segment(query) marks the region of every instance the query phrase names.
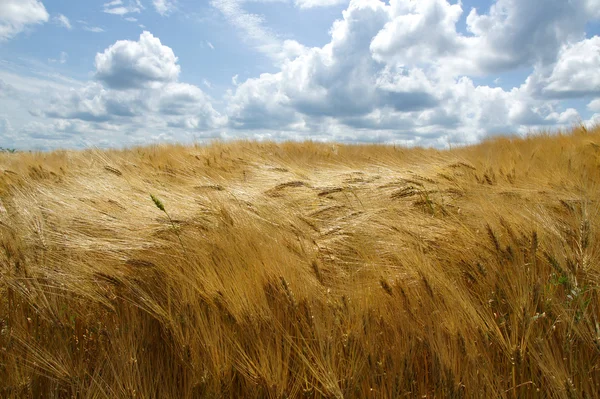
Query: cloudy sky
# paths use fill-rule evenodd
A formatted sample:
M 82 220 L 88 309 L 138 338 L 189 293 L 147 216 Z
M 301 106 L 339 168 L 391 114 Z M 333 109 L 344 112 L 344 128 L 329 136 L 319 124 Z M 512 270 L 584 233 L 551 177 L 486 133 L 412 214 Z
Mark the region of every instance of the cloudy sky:
M 600 0 L 205 0 L 0 0 L 0 146 L 21 149 L 118 147 L 168 141 L 186 142 L 235 138 L 393 143 L 441 147 L 476 142 L 490 135 L 557 129 L 579 123 L 600 122 Z

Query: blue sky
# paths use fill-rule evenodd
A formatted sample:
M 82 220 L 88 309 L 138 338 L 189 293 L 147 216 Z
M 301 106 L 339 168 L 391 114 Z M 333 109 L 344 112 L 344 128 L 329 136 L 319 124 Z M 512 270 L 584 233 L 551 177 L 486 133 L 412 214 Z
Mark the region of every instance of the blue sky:
M 0 0 L 0 146 L 21 149 L 116 147 L 164 142 L 186 142 L 235 138 L 356 142 L 379 142 L 441 147 L 478 142 L 490 135 L 561 129 L 580 123 L 593 124 L 600 121 L 600 0 L 547 0 L 543 2 L 523 0 L 352 0 L 108 0 L 102 1 Z

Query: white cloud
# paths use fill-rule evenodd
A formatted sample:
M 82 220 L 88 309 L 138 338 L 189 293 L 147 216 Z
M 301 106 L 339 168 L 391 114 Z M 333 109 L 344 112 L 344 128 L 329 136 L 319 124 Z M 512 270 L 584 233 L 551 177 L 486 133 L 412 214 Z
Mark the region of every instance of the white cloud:
M 15 88 L 10 84 L 6 83 L 1 79 L 0 80 L 0 97 L 9 96 L 13 96 L 17 93 L 16 92 Z
M 100 27 L 94 26 L 89 25 L 88 22 L 87 22 L 83 20 L 77 20 L 77 24 L 78 22 L 80 24 L 82 29 L 86 31 L 96 33 L 100 33 L 104 32 L 104 29 Z
M 568 124 L 580 116 L 572 109 L 563 110 L 558 102 L 535 97 L 525 85 L 508 91 L 474 83 L 465 73 L 489 73 L 553 60 L 560 51 L 560 39 L 568 40 L 584 30 L 585 18 L 581 17 L 581 8 L 552 0 L 546 9 L 530 7 L 523 2 L 499 0 L 489 14 L 471 13 L 470 27 L 474 36 L 463 36 L 455 31 L 462 12 L 461 3 L 451 4 L 445 0 L 391 0 L 389 5 L 377 0 L 352 1 L 343 14 L 343 19 L 335 22 L 331 29 L 331 40 L 326 46 L 300 50 L 297 55 L 282 63 L 278 72 L 263 74 L 239 84 L 227 97 L 230 127 L 237 129 L 264 129 L 298 134 L 306 128 L 316 133 L 329 130 L 331 139 L 344 140 L 354 134 L 364 139 L 369 134 L 388 141 L 418 137 L 424 143 L 439 145 L 451 142 L 473 142 L 488 134 L 512 133 L 536 127 Z M 549 34 L 546 27 L 529 22 L 533 38 L 526 37 L 524 28 L 513 34 L 509 32 L 525 16 L 517 16 L 516 11 L 543 14 L 537 17 L 547 21 L 558 21 Z M 488 65 L 490 60 L 501 56 L 501 52 L 517 46 L 520 41 L 526 50 L 516 50 L 495 68 Z M 574 26 L 562 20 L 566 16 L 577 16 Z M 588 65 L 579 65 L 589 73 L 597 71 Z M 480 49 L 479 53 L 468 54 L 474 49 Z
M 80 87 L 79 81 L 66 77 L 55 72 L 50 74 L 47 70 L 37 70 L 30 67 L 18 64 L 13 66 L 14 72 L 11 72 L 5 69 L 0 69 L 0 80 L 7 82 L 11 82 L 9 86 L 16 90 L 16 94 L 22 93 L 26 93 L 35 97 L 35 93 L 46 92 L 56 92 L 63 91 L 71 87 Z M 24 69 L 28 70 L 29 74 L 25 76 L 19 73 Z M 40 66 L 44 66 L 42 63 Z
M 126 15 L 130 13 L 140 13 L 144 8 L 140 1 L 141 0 L 134 0 L 125 5 L 122 0 L 114 0 L 103 4 L 103 12 L 108 14 L 121 15 L 121 16 Z
M 292 108 L 288 106 L 288 99 L 284 93 L 279 89 L 281 82 L 281 74 L 262 74 L 259 78 L 249 79 L 237 87 L 235 93 L 231 95 L 227 99 L 228 104 L 227 111 L 231 127 L 237 129 L 288 129 L 290 125 L 301 121 L 300 115 Z
M 82 28 L 84 29 L 84 30 L 95 33 L 100 33 L 104 32 L 104 29 L 99 27 L 93 26 L 86 26 Z
M 461 2 L 451 3 L 447 0 L 392 0 L 387 8 L 389 21 L 373 40 L 371 48 L 376 59 L 382 62 L 395 62 L 408 65 L 430 64 L 442 73 L 458 76 L 466 74 L 485 76 L 539 63 L 544 64 L 553 63 L 562 45 L 583 39 L 586 24 L 591 18 L 586 2 L 599 0 L 546 0 L 542 8 L 535 2 L 520 0 L 496 0 L 485 14 L 473 7 L 465 18 L 469 35 L 460 34 L 455 27 L 463 14 Z
M 211 83 L 207 79 L 203 79 L 202 83 L 204 83 L 202 84 L 208 88 L 208 89 L 212 89 L 213 87 Z
M 91 121 L 97 122 L 106 121 L 111 118 L 106 109 L 111 106 L 106 104 L 108 102 L 106 98 L 107 91 L 98 83 L 91 83 L 80 89 L 72 89 L 67 93 L 55 93 L 48 107 L 42 111 L 43 115 L 53 118 L 76 119 L 90 122 Z M 114 100 L 116 106 L 124 97 Z
M 600 98 L 597 98 L 589 103 L 587 106 L 588 109 L 594 112 L 600 112 Z
M 70 140 L 81 141 L 81 135 L 90 130 L 93 129 L 92 124 L 86 122 L 62 120 L 56 120 L 49 123 L 34 121 L 28 123 L 19 130 L 19 134 L 26 136 L 29 140 L 42 141 L 68 141 Z
M 47 65 L 38 78 L 5 71 L 11 66 L 5 62 L 0 63 L 0 120 L 6 119 L 6 123 L 0 136 L 0 145 L 24 149 L 46 149 L 66 147 L 141 145 L 159 141 L 188 141 L 219 137 L 221 128 L 226 125 L 227 118 L 214 109 L 212 99 L 197 86 L 178 81 L 179 66 L 173 67 L 177 60 L 170 49 L 149 33 L 140 35 L 137 48 L 128 43 L 122 48 L 116 42 L 99 55 L 111 55 L 99 65 L 114 73 L 124 69 L 126 76 L 135 76 L 139 84 L 129 85 L 127 89 L 111 86 L 99 79 L 86 82 L 66 80 L 45 72 L 52 70 Z M 34 71 L 28 66 L 14 65 L 15 72 L 27 69 L 30 74 Z M 136 65 L 127 68 L 119 67 L 119 61 L 129 61 Z M 122 55 L 130 49 L 132 55 L 128 58 Z M 165 62 L 167 66 L 159 67 L 160 62 Z M 178 72 L 170 75 L 169 68 Z M 147 63 L 154 64 L 152 68 L 147 67 Z
M 215 49 L 214 45 L 210 42 L 208 41 L 206 42 L 209 48 L 213 50 Z
M 598 128 L 596 127 L 600 126 L 600 113 L 595 113 L 595 114 L 591 116 L 588 120 L 582 122 L 588 129 Z
M 327 7 L 339 5 L 343 4 L 348 3 L 348 0 L 295 0 L 295 5 L 300 8 L 305 9 L 320 7 Z
M 467 53 L 474 56 L 476 67 L 484 73 L 503 70 L 540 63 L 546 64 L 554 61 L 562 45 L 574 41 L 580 40 L 584 37 L 586 21 L 591 20 L 585 4 L 591 0 L 545 0 L 542 8 L 537 2 L 518 0 L 497 0 L 491 7 L 488 14 L 481 14 L 473 8 L 467 17 L 467 29 L 476 36 L 469 40 L 466 49 Z
M 66 16 L 62 14 L 57 14 L 53 19 L 55 23 L 69 30 L 73 30 L 71 29 L 73 28 L 69 20 Z
M 165 115 L 169 126 L 176 127 L 184 127 L 205 130 L 221 126 L 226 122 L 226 118 L 220 115 L 212 106 L 209 97 L 199 88 L 190 84 L 178 83 L 171 83 L 166 86 L 164 90 L 160 92 L 159 104 L 157 109 L 163 115 Z
M 291 61 L 284 64 L 278 74 L 264 74 L 258 79 L 250 79 L 239 86 L 231 100 L 233 104 L 230 108 L 233 114 L 232 120 L 243 126 L 246 116 L 253 127 L 262 120 L 271 124 L 270 118 L 275 111 L 279 118 L 287 114 L 294 123 L 298 118 L 297 113 L 315 117 L 351 117 L 363 116 L 370 113 L 380 106 L 389 106 L 399 111 L 431 106 L 438 101 L 428 87 L 402 87 L 406 80 L 402 80 L 402 74 L 417 76 L 418 72 L 399 70 L 397 76 L 401 81 L 393 82 L 392 72 L 383 65 L 378 63 L 371 57 L 369 47 L 373 37 L 382 29 L 389 17 L 384 4 L 377 1 L 352 2 L 344 14 L 344 19 L 335 23 L 331 31 L 332 41 L 322 48 L 313 48 Z M 290 112 L 282 112 L 281 107 L 289 108 Z M 261 112 L 269 112 L 269 115 L 260 115 Z
M 36 112 L 36 108 L 42 110 L 48 107 L 50 97 L 54 94 L 64 92 L 71 86 L 78 87 L 78 82 L 53 73 L 47 73 L 52 69 L 45 65 L 40 65 L 41 69 L 36 69 L 36 64 L 19 63 L 14 70 L 20 72 L 27 70 L 29 75 L 25 76 L 6 71 L 12 67 L 8 64 L 3 63 L 3 68 L 0 68 L 0 120 L 3 116 L 9 123 L 11 127 L 10 131 L 0 135 L 0 146 L 5 146 L 21 149 L 41 149 L 47 147 L 32 137 L 45 132 L 52 135 L 52 130 L 41 130 L 37 132 L 33 131 L 34 122 L 46 125 L 49 121 L 44 119 L 43 112 Z M 10 82 L 9 94 L 5 96 L 1 95 L 4 90 L 1 81 Z M 75 141 L 63 141 L 63 146 L 68 146 Z
M 125 138 L 139 144 L 145 143 L 134 129 L 127 129 L 127 133 L 123 132 L 123 126 L 118 126 L 108 123 L 99 123 L 76 120 L 66 120 L 58 119 L 47 121 L 31 121 L 19 127 L 13 127 L 8 133 L 0 135 L 0 144 L 10 148 L 46 150 L 50 149 L 79 147 L 79 148 L 115 146 L 115 143 L 123 143 Z
M 173 0 L 153 0 L 153 4 L 155 8 L 156 12 L 163 16 L 167 15 L 172 12 L 176 9 L 176 2 Z
M 0 3 L 0 42 L 8 40 L 12 38 L 24 30 L 31 25 L 40 24 L 48 21 L 49 16 L 42 2 L 35 0 L 2 0 Z
M 593 95 L 600 95 L 600 54 L 600 36 L 594 37 L 563 46 L 559 53 L 557 62 L 553 64 L 538 66 L 535 71 L 528 79 L 527 88 L 538 96 L 550 98 L 572 98 Z
M 586 10 L 592 19 L 600 19 L 600 0 L 587 0 L 586 5 Z
M 600 74 L 600 37 L 585 38 L 586 24 L 594 18 L 600 18 L 599 0 L 545 0 L 544 6 L 525 0 L 493 0 L 491 7 L 466 11 L 459 0 L 353 0 L 330 29 L 330 40 L 324 46 L 309 48 L 294 40 L 286 40 L 268 27 L 264 16 L 251 13 L 246 0 L 213 0 L 212 4 L 248 45 L 271 58 L 273 71 L 244 80 L 237 75 L 230 78 L 233 86 L 219 101 L 214 101 L 200 87 L 180 82 L 180 67 L 173 51 L 150 33 L 144 32 L 138 40 L 120 40 L 96 56 L 95 80 L 72 90 L 56 89 L 50 102 L 43 94 L 40 101 L 30 101 L 35 95 L 33 88 L 23 95 L 21 82 L 0 73 L 23 98 L 23 104 L 2 108 L 11 96 L 1 96 L 5 86 L 0 85 L 0 109 L 15 110 L 29 106 L 32 116 L 52 118 L 50 123 L 26 126 L 11 119 L 13 136 L 22 132 L 42 142 L 67 142 L 65 137 L 100 134 L 107 144 L 112 140 L 130 144 L 145 137 L 180 138 L 188 131 L 204 135 L 222 134 L 227 138 L 243 136 L 264 139 L 300 139 L 391 142 L 413 145 L 443 146 L 452 143 L 472 143 L 490 134 L 523 133 L 533 129 L 569 126 L 581 119 L 580 110 L 563 106 L 562 99 L 591 97 L 587 108 L 595 114 L 585 124 L 600 120 Z M 141 3 L 115 0 L 104 5 L 109 10 L 141 8 Z M 504 72 L 532 70 L 525 82 L 509 87 L 515 76 Z M 326 6 L 329 1 L 296 0 L 296 7 Z M 467 34 L 456 27 L 466 21 Z M 212 104 L 224 104 L 220 113 Z M 200 86 L 213 87 L 209 81 L 203 81 Z M 46 128 L 49 134 L 33 133 Z
M 563 112 L 553 112 L 547 116 L 546 115 L 546 120 L 556 123 L 564 125 L 573 124 L 581 120 L 581 118 L 577 110 L 573 108 L 569 108 Z
M 270 30 L 264 26 L 264 18 L 260 15 L 248 13 L 243 9 L 241 0 L 214 0 L 210 3 L 222 13 L 229 22 L 243 33 L 244 40 L 251 40 L 260 51 L 269 54 L 273 54 L 277 53 L 280 47 L 280 42 L 276 39 L 274 34 Z
M 133 17 L 125 17 L 124 19 L 129 22 L 136 22 L 138 21 L 137 18 Z
M 118 15 L 124 15 L 131 12 L 140 12 L 136 9 L 132 10 L 125 7 L 116 7 L 114 8 L 105 8 L 104 11 L 106 13 Z
M 301 44 L 294 40 L 283 40 L 274 32 L 265 25 L 265 20 L 263 16 L 246 12 L 243 7 L 244 0 L 212 0 L 211 5 L 222 13 L 226 20 L 237 29 L 240 31 L 240 36 L 246 43 L 250 44 L 260 52 L 266 55 L 278 63 L 282 63 L 286 60 L 294 58 L 303 52 L 305 48 Z
M 161 40 L 145 30 L 140 36 L 139 41 L 121 40 L 112 45 L 103 52 L 96 55 L 96 78 L 111 88 L 118 89 L 138 88 L 157 83 L 164 83 L 176 81 L 180 72 L 180 67 L 177 63 L 177 58 L 170 47 L 161 44 Z
M 456 33 L 456 25 L 462 14 L 461 4 L 451 4 L 444 0 L 422 0 L 416 1 L 400 0 L 391 2 L 386 14 L 385 26 L 375 35 L 371 44 L 371 50 L 375 59 L 382 61 L 393 61 L 403 64 L 415 65 L 425 63 L 430 63 L 438 57 L 454 54 L 464 46 L 462 38 Z
M 198 87 L 189 84 L 177 82 L 170 82 L 158 87 L 147 87 L 124 91 L 107 88 L 96 82 L 90 82 L 84 87 L 55 95 L 47 108 L 42 111 L 44 115 L 51 118 L 70 120 L 77 120 L 92 123 L 117 123 L 127 125 L 133 123 L 143 126 L 146 119 L 153 116 L 160 117 L 163 126 L 180 127 L 193 126 L 197 129 L 205 130 L 223 125 L 225 119 L 212 107 L 210 98 Z
M 202 131 L 214 129 L 225 124 L 227 120 L 213 108 L 211 99 L 199 87 L 177 81 L 180 69 L 172 49 L 161 44 L 160 40 L 148 32 L 143 32 L 138 41 L 118 41 L 96 57 L 96 81 L 88 82 L 82 87 L 55 92 L 47 103 L 30 110 L 32 114 L 54 119 L 58 121 L 78 121 L 97 126 L 110 125 L 129 127 L 137 131 L 158 131 L 167 129 L 192 129 Z

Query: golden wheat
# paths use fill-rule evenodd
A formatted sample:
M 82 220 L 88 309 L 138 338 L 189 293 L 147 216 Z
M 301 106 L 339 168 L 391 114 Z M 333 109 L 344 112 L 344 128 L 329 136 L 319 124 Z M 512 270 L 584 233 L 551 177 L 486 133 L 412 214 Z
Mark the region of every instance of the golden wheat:
M 209 146 L 159 146 L 107 151 L 0 154 L 0 398 L 255 398 L 540 397 L 600 397 L 600 213 L 600 129 L 578 128 L 561 134 L 542 134 L 524 139 L 497 138 L 475 146 L 443 151 L 369 145 L 335 146 L 313 143 L 215 143 Z

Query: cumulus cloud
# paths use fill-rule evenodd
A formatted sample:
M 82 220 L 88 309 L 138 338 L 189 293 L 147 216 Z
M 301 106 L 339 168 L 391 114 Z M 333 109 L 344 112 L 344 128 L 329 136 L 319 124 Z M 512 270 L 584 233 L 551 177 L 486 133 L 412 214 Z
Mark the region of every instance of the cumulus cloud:
M 260 78 L 250 79 L 238 86 L 234 94 L 228 98 L 227 114 L 232 128 L 251 129 L 269 128 L 272 129 L 284 129 L 289 128 L 291 124 L 300 121 L 298 113 L 288 106 L 289 100 L 286 95 L 279 90 L 281 77 L 279 75 L 267 74 L 262 74 Z
M 353 2 L 349 9 L 344 12 L 344 20 L 336 23 L 332 29 L 332 42 L 322 48 L 315 48 L 284 64 L 280 72 L 276 74 L 264 74 L 258 79 L 252 79 L 240 85 L 232 99 L 235 104 L 231 109 L 236 109 L 236 120 L 241 123 L 241 116 L 246 114 L 240 110 L 247 106 L 253 111 L 249 115 L 254 119 L 259 111 L 277 110 L 281 106 L 292 107 L 295 111 L 314 116 L 338 116 L 364 114 L 371 112 L 378 102 L 382 102 L 385 95 L 393 96 L 393 92 L 383 87 L 375 87 L 375 76 L 378 67 L 369 55 L 369 42 L 385 22 L 386 15 L 383 4 L 377 1 Z M 280 117 L 289 113 L 281 113 L 277 111 Z M 276 107 L 274 101 L 280 103 Z M 264 103 L 259 107 L 258 102 Z
M 600 112 L 600 98 L 597 98 L 589 103 L 587 106 L 588 109 L 595 112 Z
M 219 114 L 213 109 L 209 99 L 198 86 L 175 82 L 166 84 L 159 89 L 148 89 L 121 91 L 107 89 L 97 82 L 91 82 L 82 89 L 72 90 L 67 94 L 61 94 L 54 96 L 50 106 L 44 111 L 46 116 L 53 118 L 72 119 L 90 122 L 115 122 L 138 118 L 142 118 L 147 115 L 161 115 L 169 123 L 176 124 L 186 120 L 194 120 L 197 128 L 206 128 L 214 127 L 222 122 Z
M 526 84 L 528 89 L 539 97 L 552 98 L 572 98 L 595 95 L 600 95 L 600 76 L 598 72 L 600 68 L 600 36 L 565 45 L 561 48 L 557 61 L 549 65 L 540 65 L 528 79 Z
M 180 72 L 180 67 L 177 63 L 177 58 L 170 47 L 161 44 L 160 38 L 154 37 L 149 31 L 143 31 L 138 41 L 121 40 L 112 45 L 102 53 L 98 53 L 95 60 L 96 72 L 96 79 L 100 80 L 110 88 L 117 89 L 124 89 L 139 88 L 158 83 L 158 84 L 176 81 Z
M 97 124 L 136 125 L 142 127 L 153 119 L 153 130 L 168 128 L 181 128 L 201 130 L 213 129 L 226 124 L 226 119 L 213 108 L 211 99 L 199 87 L 177 81 L 180 69 L 172 49 L 162 43 L 149 32 L 143 32 L 138 41 L 118 41 L 96 56 L 96 81 L 89 82 L 82 87 L 55 93 L 47 104 L 42 108 L 32 109 L 31 113 L 59 120 L 78 121 Z
M 526 85 L 507 91 L 501 88 L 475 84 L 469 76 L 509 70 L 525 65 L 552 65 L 559 60 L 548 81 L 572 91 L 582 85 L 586 78 L 598 70 L 593 57 L 596 39 L 581 41 L 587 19 L 583 0 L 567 2 L 551 0 L 543 9 L 518 0 L 498 0 L 486 14 L 472 9 L 467 19 L 468 35 L 459 34 L 456 27 L 463 13 L 461 3 L 452 4 L 445 0 L 391 0 L 389 4 L 376 0 L 351 1 L 341 20 L 335 22 L 330 30 L 331 41 L 323 47 L 304 48 L 279 66 L 279 71 L 241 82 L 235 81 L 236 89 L 227 97 L 230 126 L 236 129 L 265 129 L 284 131 L 309 127 L 318 131 L 327 125 L 333 139 L 343 139 L 342 126 L 356 133 L 376 134 L 379 139 L 416 136 L 430 143 L 451 142 L 472 142 L 488 134 L 505 134 L 544 126 L 569 124 L 580 116 L 574 109 L 562 109 L 559 103 L 537 95 Z M 577 63 L 575 54 L 588 54 Z M 570 85 L 563 84 L 566 76 L 571 76 Z M 595 87 L 594 77 L 586 85 Z M 572 69 L 560 66 L 564 60 Z M 578 77 L 575 69 L 583 70 Z
M 226 119 L 219 114 L 212 106 L 209 97 L 199 88 L 193 85 L 182 83 L 174 83 L 166 86 L 158 97 L 157 108 L 160 113 L 167 116 L 169 126 L 176 127 L 183 127 L 191 129 L 205 130 L 221 126 L 225 123 Z
M 105 121 L 122 116 L 130 116 L 134 115 L 134 110 L 141 110 L 142 106 L 138 100 L 136 93 L 130 92 L 120 92 L 109 93 L 100 83 L 92 82 L 79 89 L 72 89 L 67 93 L 58 93 L 54 95 L 48 108 L 43 111 L 45 115 L 51 118 L 76 119 L 91 122 L 100 122 Z
M 573 124 L 581 120 L 581 118 L 577 110 L 573 108 L 569 108 L 562 112 L 553 112 L 546 116 L 546 120 L 550 121 L 555 123 L 564 125 Z
M 19 129 L 19 134 L 27 137 L 36 141 L 63 141 L 75 139 L 77 141 L 81 140 L 80 136 L 92 128 L 91 124 L 85 122 L 62 120 L 58 120 L 48 123 L 33 121 L 28 123 Z
M 35 0 L 2 0 L 0 3 L 0 41 L 5 41 L 12 38 L 31 25 L 40 24 L 48 21 L 49 15 L 41 1 Z
M 258 79 L 250 79 L 238 86 L 230 101 L 231 122 L 243 127 L 246 121 L 255 127 L 259 122 L 273 124 L 272 117 L 281 118 L 288 115 L 290 124 L 298 121 L 298 113 L 316 118 L 323 117 L 355 118 L 369 114 L 380 107 L 388 107 L 395 111 L 411 111 L 433 107 L 439 100 L 422 71 L 388 67 L 379 63 L 370 55 L 370 42 L 389 20 L 387 8 L 381 1 L 354 1 L 343 14 L 344 19 L 336 22 L 331 31 L 331 42 L 322 48 L 313 48 L 296 58 L 284 64 L 280 72 L 273 74 L 264 74 Z
M 546 0 L 542 8 L 536 2 L 517 0 L 497 0 L 491 7 L 488 14 L 481 14 L 473 8 L 467 17 L 467 29 L 476 36 L 469 42 L 468 51 L 474 54 L 478 68 L 485 72 L 494 72 L 538 63 L 545 64 L 555 61 L 558 52 L 563 44 L 582 39 L 585 33 L 585 24 L 591 18 L 586 7 L 590 0 Z
M 373 40 L 371 47 L 374 57 L 381 62 L 395 62 L 407 65 L 429 64 L 449 74 L 456 76 L 467 74 L 484 76 L 493 73 L 499 73 L 519 67 L 551 63 L 555 61 L 559 51 L 564 44 L 580 40 L 584 37 L 586 24 L 591 18 L 589 4 L 599 0 L 546 0 L 543 8 L 534 2 L 519 0 L 496 0 L 488 10 L 471 9 L 466 17 L 467 35 L 458 32 L 456 27 L 464 13 L 461 2 L 453 4 L 446 0 L 391 0 L 387 12 L 389 20 Z
M 371 44 L 371 50 L 375 59 L 382 61 L 394 61 L 401 64 L 412 64 L 429 63 L 440 57 L 453 55 L 465 46 L 465 39 L 456 32 L 456 24 L 463 13 L 461 3 L 451 4 L 444 0 L 421 0 L 417 1 L 401 0 L 399 1 L 392 1 L 386 11 L 386 19 L 385 24 L 374 37 Z
M 146 130 L 156 137 L 174 137 L 186 131 L 210 135 L 223 132 L 223 137 L 234 138 L 242 135 L 255 138 L 385 142 L 442 146 L 452 143 L 472 143 L 490 134 L 524 133 L 536 129 L 570 125 L 582 119 L 579 110 L 563 105 L 566 98 L 589 98 L 588 110 L 597 113 L 585 123 L 600 120 L 600 76 L 596 72 L 600 64 L 600 37 L 586 37 L 587 22 L 600 17 L 600 0 L 546 0 L 543 7 L 526 0 L 492 0 L 490 6 L 466 10 L 458 0 L 352 0 L 331 27 L 329 41 L 321 47 L 307 47 L 294 40 L 286 40 L 268 27 L 263 16 L 250 12 L 245 0 L 212 0 L 212 5 L 252 48 L 268 56 L 273 64 L 271 72 L 244 79 L 235 74 L 231 80 L 233 85 L 220 101 L 215 101 L 199 87 L 179 81 L 180 67 L 173 51 L 149 32 L 142 33 L 138 40 L 120 40 L 96 56 L 94 80 L 68 92 L 57 91 L 51 101 L 32 110 L 32 114 L 52 118 L 53 124 L 46 126 L 59 134 L 72 134 L 84 126 L 94 132 L 117 130 L 131 138 Z M 137 1 L 114 0 L 105 4 L 105 9 L 124 15 L 142 7 Z M 331 5 L 338 0 L 295 0 L 298 9 Z M 532 70 L 525 82 L 509 86 L 515 71 Z M 167 13 L 169 1 L 153 1 L 156 11 Z M 222 105 L 223 109 L 215 109 L 214 104 Z

